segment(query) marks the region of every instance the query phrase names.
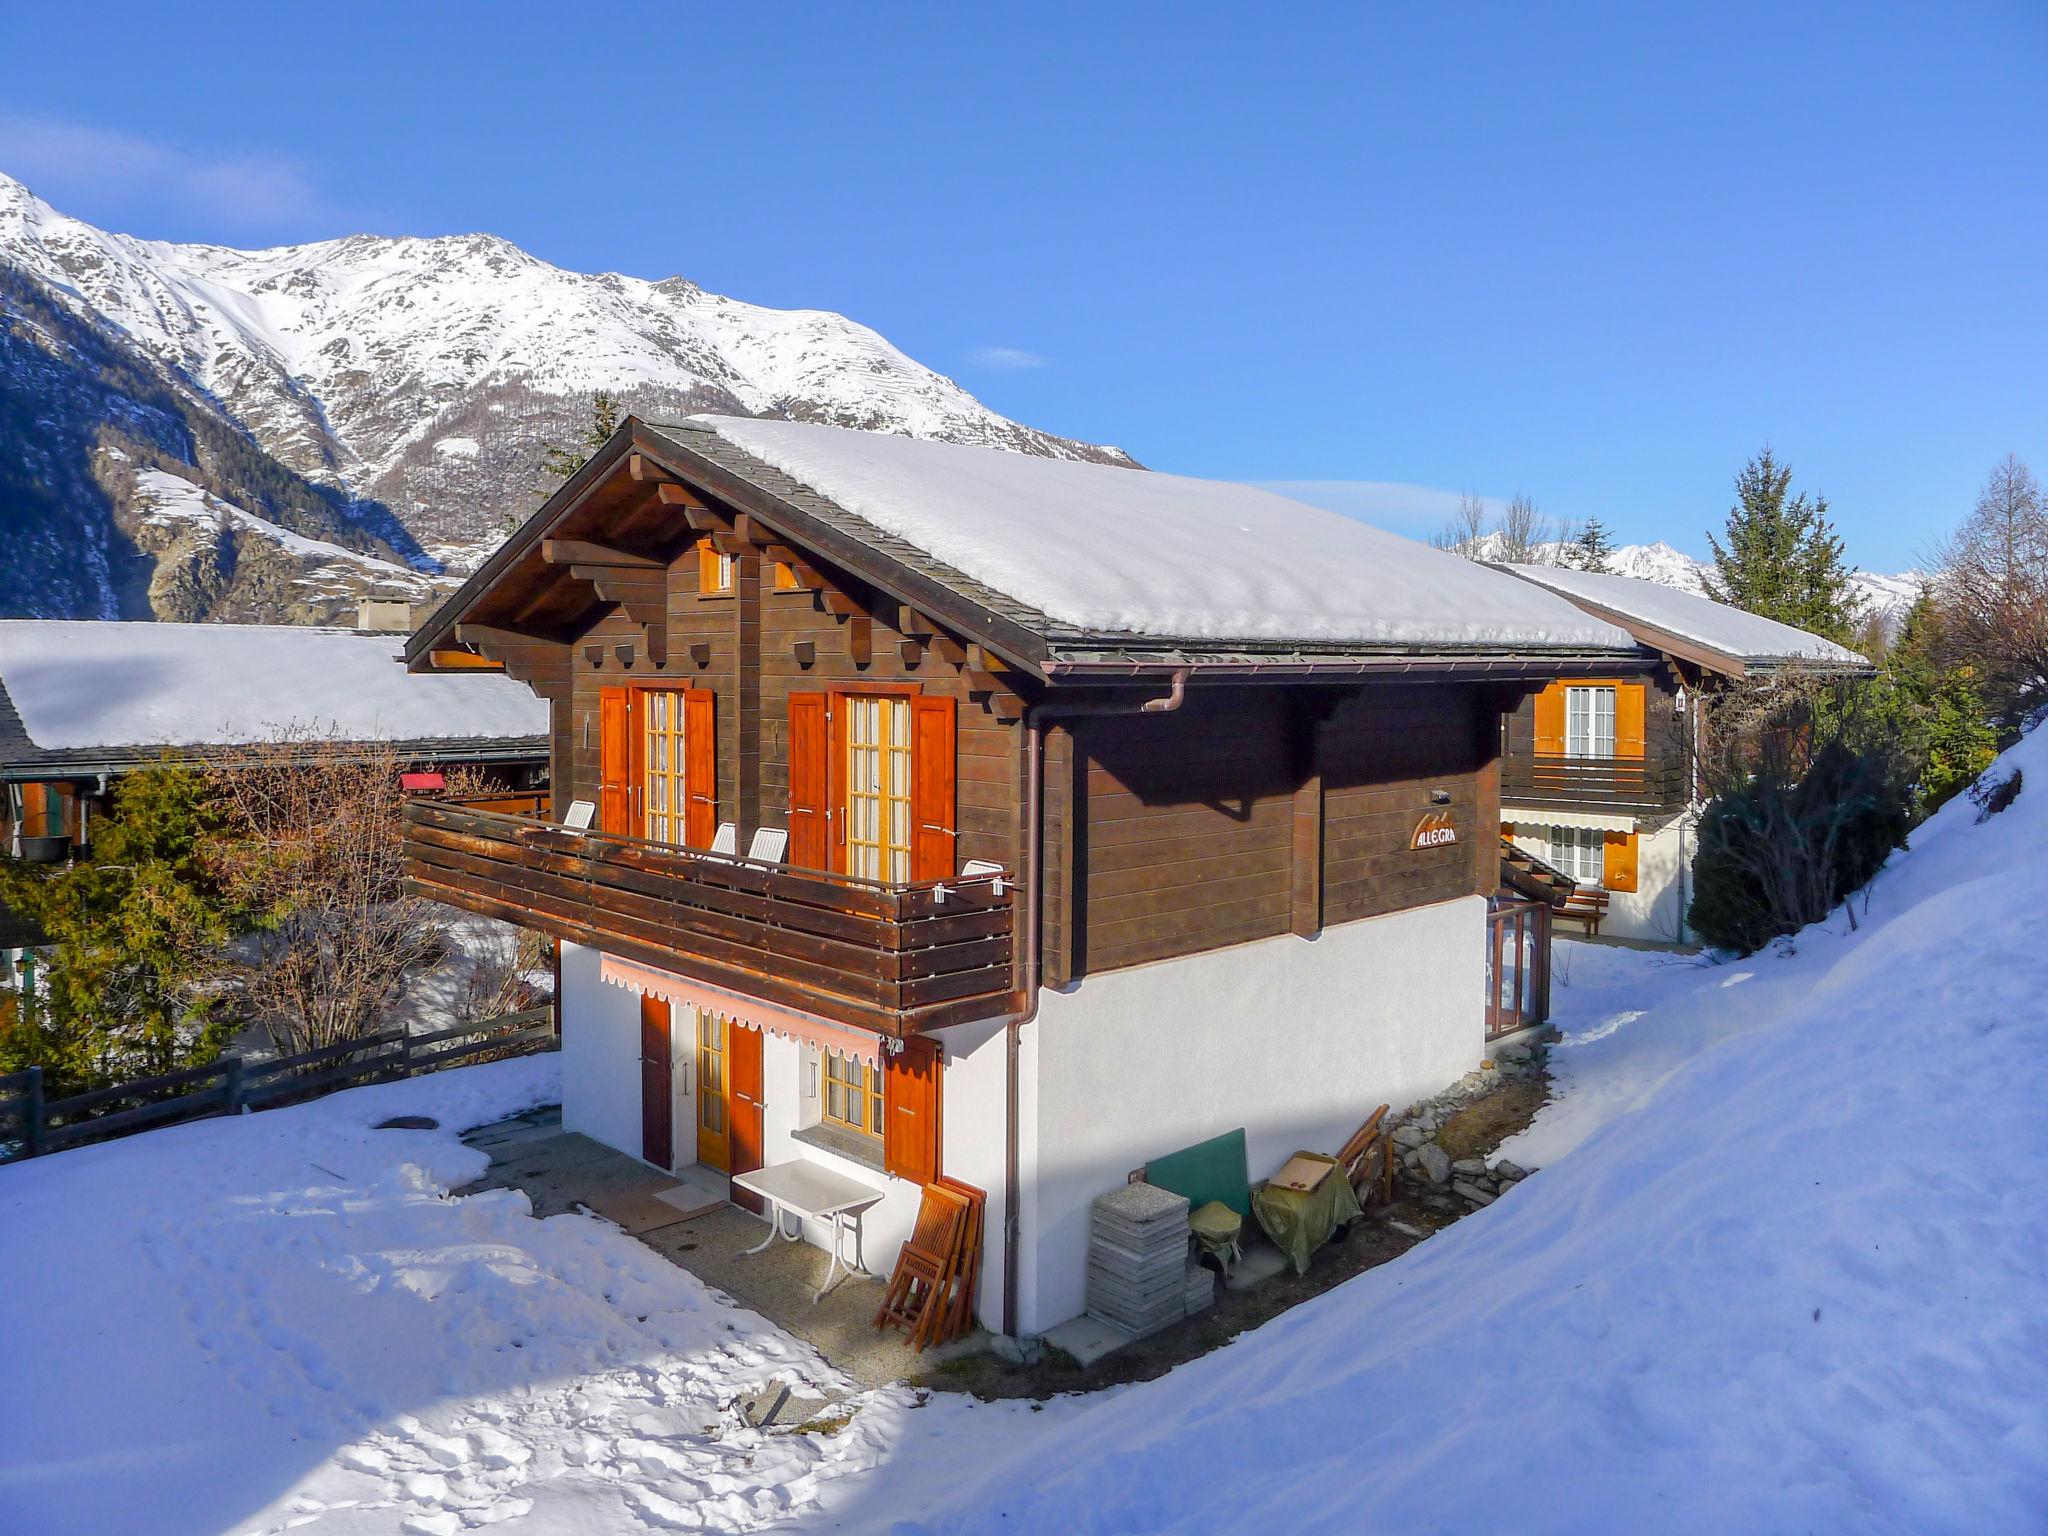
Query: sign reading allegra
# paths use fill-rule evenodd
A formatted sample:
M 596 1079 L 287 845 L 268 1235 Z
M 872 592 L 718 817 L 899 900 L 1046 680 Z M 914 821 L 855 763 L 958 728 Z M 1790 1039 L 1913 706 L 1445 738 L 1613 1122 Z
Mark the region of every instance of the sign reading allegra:
M 1429 812 L 1418 821 L 1411 840 L 1411 849 L 1424 849 L 1455 845 L 1458 840 L 1452 813 L 1448 809 Z

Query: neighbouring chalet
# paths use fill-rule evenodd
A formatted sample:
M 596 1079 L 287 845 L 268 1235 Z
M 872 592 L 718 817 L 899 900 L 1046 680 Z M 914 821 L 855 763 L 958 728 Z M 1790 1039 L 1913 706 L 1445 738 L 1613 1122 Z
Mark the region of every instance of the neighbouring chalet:
M 1401 1106 L 1454 1080 L 1483 1059 L 1488 899 L 1499 886 L 1500 719 L 1554 677 L 1647 677 L 1654 664 L 1622 629 L 1533 584 L 1244 486 L 788 422 L 699 417 L 669 426 L 630 420 L 411 639 L 414 671 L 497 662 L 552 704 L 554 823 L 427 801 L 412 805 L 408 872 L 418 892 L 560 938 L 565 1124 L 662 1168 L 743 1171 L 803 1157 L 885 1192 L 866 1220 L 866 1266 L 885 1274 L 938 1170 L 989 1191 L 989 1249 L 978 1306 L 989 1326 L 1032 1335 L 1083 1311 L 1089 1203 L 1152 1158 L 1244 1126 L 1255 1180 L 1302 1147 L 1335 1151 L 1379 1103 Z
M 472 763 L 509 791 L 530 790 L 545 783 L 547 714 L 526 689 L 488 671 L 422 681 L 405 675 L 399 635 L 288 626 L 81 621 L 0 620 L 0 835 L 10 856 L 40 863 L 58 862 L 89 846 L 94 819 L 111 807 L 113 785 L 122 775 L 169 759 L 200 764 L 222 749 L 264 742 L 293 727 L 340 742 L 388 743 L 427 786 L 448 766 Z M 0 907 L 0 951 L 10 983 L 34 937 Z
M 1658 660 L 1647 676 L 1602 678 L 1560 674 L 1527 699 L 1505 720 L 1501 777 L 1502 837 L 1573 881 L 1576 888 L 1561 912 L 1597 932 L 1634 939 L 1685 943 L 1695 831 L 1700 808 L 1696 757 L 1700 701 L 1736 680 L 1800 670 L 1868 675 L 1865 657 L 1816 635 L 1697 595 L 1638 578 L 1544 566 L 1507 565 L 1498 568 L 1568 599 L 1587 612 L 1625 629 Z

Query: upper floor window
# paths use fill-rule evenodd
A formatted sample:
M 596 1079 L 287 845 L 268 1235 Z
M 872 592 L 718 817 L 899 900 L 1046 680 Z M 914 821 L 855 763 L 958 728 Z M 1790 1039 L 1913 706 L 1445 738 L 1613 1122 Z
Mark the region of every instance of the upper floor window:
M 1576 758 L 1607 759 L 1615 756 L 1616 688 L 1609 685 L 1594 686 L 1572 686 L 1567 689 L 1565 719 L 1565 755 Z
M 729 595 L 734 591 L 735 561 L 734 556 L 718 551 L 707 539 L 699 545 L 699 595 Z
M 676 689 L 648 689 L 642 695 L 644 725 L 642 795 L 644 810 L 643 835 L 652 840 L 679 846 L 685 844 L 686 798 L 686 742 L 684 694 Z
M 849 696 L 844 700 L 846 753 L 845 780 L 846 873 L 884 882 L 904 882 L 911 878 L 912 847 L 910 699 L 901 696 Z

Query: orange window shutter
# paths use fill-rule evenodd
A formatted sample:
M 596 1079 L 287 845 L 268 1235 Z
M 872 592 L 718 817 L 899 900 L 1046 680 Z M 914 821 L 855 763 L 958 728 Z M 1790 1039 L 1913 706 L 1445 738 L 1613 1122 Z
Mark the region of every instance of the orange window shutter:
M 617 835 L 636 835 L 639 829 L 631 824 L 632 748 L 630 725 L 630 689 L 610 687 L 599 690 L 599 826 L 602 831 Z
M 941 1094 L 942 1072 L 937 1045 L 927 1038 L 915 1037 L 906 1041 L 901 1052 L 884 1057 L 884 1166 L 886 1173 L 922 1184 L 935 1182 L 940 1172 Z
M 1609 831 L 1605 834 L 1603 850 L 1603 885 L 1608 891 L 1632 893 L 1638 890 L 1638 834 Z
M 1554 682 L 1544 688 L 1534 699 L 1534 751 L 1540 755 L 1562 756 L 1565 750 L 1566 722 L 1566 683 Z
M 798 589 L 798 583 L 794 570 L 787 562 L 777 561 L 773 567 L 773 585 L 775 591 L 793 591 Z
M 917 696 L 911 701 L 912 789 L 912 879 L 917 881 L 949 879 L 956 871 L 956 704 L 952 698 Z
M 700 594 L 713 594 L 723 590 L 720 579 L 721 564 L 718 553 L 709 539 L 705 538 L 698 543 L 698 587 Z
M 715 837 L 717 818 L 717 765 L 715 719 L 715 693 L 707 689 L 691 689 L 684 691 L 685 841 L 692 848 L 708 848 Z
M 813 692 L 789 694 L 788 703 L 788 861 L 799 867 L 822 870 L 830 866 L 826 694 Z
M 1615 720 L 1615 754 L 1617 758 L 1641 760 L 1645 755 L 1645 728 L 1646 690 L 1644 684 L 1623 682 L 1616 685 Z

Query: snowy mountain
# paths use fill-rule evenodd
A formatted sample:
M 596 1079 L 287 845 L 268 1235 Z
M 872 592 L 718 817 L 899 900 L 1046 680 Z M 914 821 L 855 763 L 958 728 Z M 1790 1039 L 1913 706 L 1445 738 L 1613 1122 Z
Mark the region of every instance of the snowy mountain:
M 104 231 L 61 213 L 0 173 L 0 260 L 27 276 L 36 292 L 13 305 L 0 285 L 0 339 L 37 340 L 46 356 L 18 368 L 14 384 L 68 356 L 38 298 L 177 403 L 174 414 L 205 414 L 229 425 L 284 471 L 326 492 L 344 524 L 344 542 L 421 566 L 471 564 L 494 543 L 506 515 L 535 505 L 539 449 L 586 426 L 591 391 L 606 387 L 646 418 L 702 411 L 786 417 L 1066 458 L 1130 463 L 1121 451 L 1062 439 L 1007 420 L 865 327 L 832 312 L 771 310 L 707 292 L 680 276 L 658 281 L 563 271 L 489 234 L 426 239 L 361 236 L 260 251 L 150 241 Z M 24 398 L 10 415 L 33 420 L 36 404 Z M 11 382 L 0 357 L 0 392 Z
M 1651 581 L 1680 590 L 1705 595 L 1705 576 L 1713 571 L 1712 563 L 1689 555 L 1662 540 L 1650 543 L 1619 546 L 1610 554 L 1609 565 L 1615 573 Z M 1858 570 L 1851 575 L 1851 587 L 1869 613 L 1882 619 L 1888 632 L 1895 632 L 1919 594 L 1926 576 L 1916 570 L 1890 575 Z M 1478 558 L 1501 559 L 1501 536 L 1496 533 L 1481 540 Z M 1539 546 L 1544 561 L 1561 561 L 1567 545 L 1561 543 Z

